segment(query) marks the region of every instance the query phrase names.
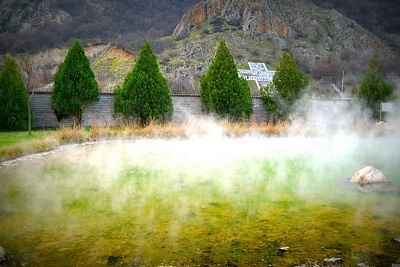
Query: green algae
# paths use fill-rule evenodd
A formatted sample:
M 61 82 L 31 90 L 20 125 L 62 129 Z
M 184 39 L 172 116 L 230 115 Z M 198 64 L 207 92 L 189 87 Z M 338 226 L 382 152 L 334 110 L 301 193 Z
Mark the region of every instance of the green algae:
M 7 166 L 0 169 L 0 196 L 2 216 L 0 222 L 0 245 L 11 253 L 16 261 L 27 266 L 77 266 L 106 266 L 109 258 L 116 257 L 121 266 L 248 266 L 291 266 L 304 263 L 311 259 L 319 260 L 332 257 L 340 257 L 350 266 L 363 262 L 372 265 L 395 262 L 398 246 L 390 242 L 391 238 L 400 236 L 400 210 L 398 196 L 377 194 L 368 195 L 341 187 L 327 178 L 321 181 L 319 169 L 313 168 L 315 159 L 310 154 L 256 159 L 241 159 L 232 169 L 212 168 L 202 172 L 194 172 L 172 168 L 163 168 L 153 162 L 151 156 L 149 163 L 145 164 L 137 158 L 124 157 L 115 167 L 108 160 L 99 165 L 94 163 L 99 158 L 91 159 L 90 148 L 79 150 L 76 157 L 67 157 L 67 153 L 49 155 L 47 159 L 22 162 L 16 166 Z M 279 247 L 289 246 L 288 253 L 279 253 Z

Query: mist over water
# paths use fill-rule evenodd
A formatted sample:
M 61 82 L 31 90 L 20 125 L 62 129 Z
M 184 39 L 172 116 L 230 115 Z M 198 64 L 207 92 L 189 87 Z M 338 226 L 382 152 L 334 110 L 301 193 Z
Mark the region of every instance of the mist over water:
M 240 266 L 267 263 L 282 266 L 305 263 L 308 258 L 320 260 L 326 257 L 342 257 L 349 263 L 368 262 L 376 263 L 376 255 L 384 254 L 388 262 L 399 255 L 395 255 L 396 248 L 389 239 L 400 236 L 400 199 L 398 194 L 368 194 L 358 191 L 347 182 L 355 172 L 367 165 L 372 165 L 380 169 L 395 185 L 400 185 L 400 140 L 397 124 L 388 122 L 384 129 L 375 125 L 356 131 L 324 125 L 299 120 L 286 135 L 269 137 L 254 133 L 238 138 L 224 136 L 219 125 L 211 120 L 200 120 L 189 127 L 190 137 L 165 139 L 157 138 L 140 138 L 135 140 L 106 142 L 67 147 L 55 152 L 17 162 L 13 165 L 3 164 L 0 169 L 0 245 L 7 249 L 21 262 L 26 262 L 28 266 L 53 264 L 68 255 L 67 265 L 84 263 L 88 266 L 106 265 L 109 255 L 117 255 L 123 265 L 160 266 L 166 264 L 173 266 L 197 266 L 204 263 L 214 267 L 231 261 Z M 276 255 L 279 246 L 290 246 L 290 252 L 285 255 Z M 197 134 L 195 128 L 199 128 L 207 134 Z

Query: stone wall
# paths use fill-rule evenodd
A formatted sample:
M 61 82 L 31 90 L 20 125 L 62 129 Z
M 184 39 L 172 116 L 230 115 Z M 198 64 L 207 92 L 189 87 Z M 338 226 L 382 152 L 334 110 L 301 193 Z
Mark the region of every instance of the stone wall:
M 88 106 L 84 111 L 82 120 L 83 125 L 99 125 L 110 126 L 115 125 L 114 110 L 113 112 L 114 102 L 114 96 L 110 94 L 101 94 L 99 101 L 96 102 Z M 50 101 L 51 95 L 50 93 L 35 93 L 31 99 L 32 116 L 33 122 L 32 124 L 34 128 L 39 128 L 56 127 L 60 125 L 51 107 Z M 73 125 L 73 119 L 71 118 L 61 120 L 61 125 L 69 126 Z
M 114 112 L 114 96 L 111 94 L 101 94 L 99 101 L 95 102 L 87 107 L 84 111 L 83 116 L 83 125 L 95 125 L 112 126 L 116 124 Z M 56 127 L 60 125 L 57 120 L 51 107 L 50 103 L 51 93 L 35 93 L 32 97 L 31 101 L 32 109 L 33 127 L 38 128 Z M 184 123 L 195 117 L 203 116 L 202 107 L 202 103 L 199 95 L 173 95 L 172 98 L 174 109 L 172 120 L 177 123 Z M 268 121 L 268 114 L 262 102 L 262 98 L 253 98 L 253 106 L 254 112 L 252 120 L 254 120 L 260 123 Z M 61 120 L 61 124 L 68 126 L 73 125 L 73 120 L 69 118 Z

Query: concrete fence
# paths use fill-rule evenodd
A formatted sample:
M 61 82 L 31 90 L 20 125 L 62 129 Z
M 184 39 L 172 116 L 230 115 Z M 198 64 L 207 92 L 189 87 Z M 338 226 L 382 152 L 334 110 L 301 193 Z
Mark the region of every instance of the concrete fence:
M 351 124 L 361 116 L 360 111 L 357 112 L 356 108 L 352 103 L 351 99 L 337 99 L 315 100 L 305 102 L 301 108 L 307 116 L 307 123 L 317 127 L 323 126 L 334 127 L 344 127 L 349 124 Z M 88 126 L 100 125 L 101 126 L 112 126 L 118 124 L 114 112 L 114 94 L 101 94 L 99 100 L 87 106 L 83 113 L 83 125 Z M 184 123 L 190 121 L 194 118 L 204 116 L 202 102 L 199 95 L 187 95 L 172 95 L 174 111 L 173 112 L 172 121 L 176 123 Z M 33 127 L 37 128 L 56 127 L 60 125 L 50 105 L 51 93 L 34 93 L 31 100 Z M 265 123 L 269 121 L 269 115 L 260 97 L 253 97 L 253 115 L 251 120 L 260 123 Z M 73 119 L 69 118 L 61 120 L 61 125 L 69 126 L 73 125 Z
M 94 125 L 111 126 L 116 125 L 116 117 L 114 113 L 114 94 L 101 94 L 99 100 L 87 106 L 83 113 L 83 125 L 88 126 Z M 51 93 L 34 93 L 31 99 L 31 103 L 33 123 L 33 127 L 37 128 L 56 127 L 60 125 L 50 105 Z M 172 118 L 172 121 L 178 123 L 183 123 L 188 121 L 194 117 L 204 116 L 201 99 L 199 95 L 173 95 L 172 98 L 174 110 Z M 253 100 L 253 109 L 254 111 L 252 119 L 259 123 L 268 122 L 268 113 L 264 106 L 261 98 L 254 97 Z M 61 124 L 68 126 L 73 125 L 73 120 L 71 118 L 61 120 Z

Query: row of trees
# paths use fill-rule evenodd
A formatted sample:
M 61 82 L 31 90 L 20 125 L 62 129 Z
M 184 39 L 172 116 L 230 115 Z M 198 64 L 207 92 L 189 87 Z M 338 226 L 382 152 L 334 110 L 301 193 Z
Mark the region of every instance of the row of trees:
M 137 62 L 133 68 L 127 75 L 122 85 L 115 87 L 115 113 L 121 116 L 127 123 L 138 122 L 143 126 L 153 121 L 164 123 L 172 118 L 173 106 L 167 82 L 159 70 L 157 60 L 148 41 L 142 47 Z M 235 62 L 224 41 L 220 41 L 214 60 L 207 71 L 200 79 L 200 95 L 206 112 L 211 113 L 225 119 L 233 121 L 247 120 L 251 117 L 253 110 L 250 86 L 246 80 L 238 76 Z M 58 119 L 74 116 L 76 125 L 81 125 L 82 119 L 82 113 L 86 106 L 99 98 L 99 86 L 80 42 L 76 40 L 71 47 L 65 58 L 56 71 L 51 99 L 51 105 Z M 261 89 L 261 95 L 273 121 L 287 120 L 292 112 L 296 101 L 302 97 L 308 84 L 308 79 L 299 69 L 291 53 L 284 52 L 271 84 Z M 22 78 L 18 65 L 13 57 L 8 55 L 0 76 L 0 129 L 6 130 L 25 129 L 30 121 L 29 110 L 30 106 L 27 87 Z M 375 120 L 379 118 L 379 104 L 390 99 L 393 94 L 393 90 L 385 80 L 374 56 L 360 84 L 353 91 L 354 96 L 364 102 L 366 107 L 373 111 L 372 116 Z
M 137 122 L 144 126 L 152 121 L 165 122 L 171 119 L 173 111 L 173 104 L 167 82 L 160 72 L 156 57 L 148 41 L 142 47 L 137 61 L 133 69 L 127 74 L 122 85 L 116 87 L 115 92 L 114 112 L 119 115 L 128 123 Z M 249 119 L 253 111 L 250 87 L 246 81 L 238 76 L 235 62 L 224 41 L 220 42 L 215 59 L 211 65 L 209 70 L 201 79 L 201 97 L 206 111 L 227 119 L 235 121 Z M 59 66 L 55 75 L 51 104 L 58 120 L 71 116 L 75 118 L 76 125 L 80 125 L 82 121 L 82 111 L 91 102 L 96 100 L 99 96 L 99 88 L 89 62 L 79 41 L 75 41 L 64 60 Z

